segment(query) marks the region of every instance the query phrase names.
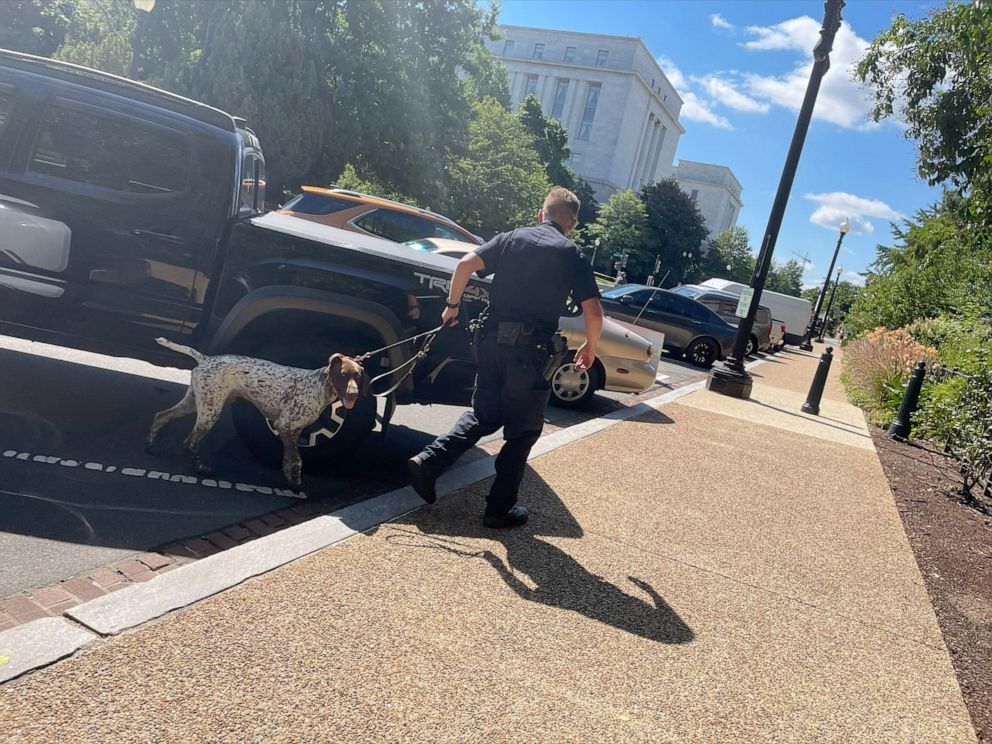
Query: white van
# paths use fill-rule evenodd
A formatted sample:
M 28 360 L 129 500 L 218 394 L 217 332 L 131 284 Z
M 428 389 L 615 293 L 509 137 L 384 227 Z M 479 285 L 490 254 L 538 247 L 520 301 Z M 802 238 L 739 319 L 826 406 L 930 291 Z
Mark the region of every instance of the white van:
M 761 291 L 760 304 L 769 308 L 773 317 L 785 324 L 785 343 L 797 345 L 801 342 L 803 335 L 812 315 L 812 303 L 805 299 L 767 290 Z M 739 296 L 748 285 L 728 280 L 714 278 L 701 282 L 701 286 L 709 287 Z

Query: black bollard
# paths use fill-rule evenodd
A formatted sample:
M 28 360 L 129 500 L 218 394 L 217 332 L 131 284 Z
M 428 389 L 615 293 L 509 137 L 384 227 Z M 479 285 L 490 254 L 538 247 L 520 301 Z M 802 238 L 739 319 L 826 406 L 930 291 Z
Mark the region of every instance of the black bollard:
M 828 346 L 822 355 L 808 394 L 806 401 L 801 408 L 802 412 L 814 415 L 819 415 L 819 406 L 829 371 L 832 360 L 832 347 Z
M 904 397 L 899 410 L 888 431 L 888 437 L 898 441 L 907 441 L 911 431 L 911 416 L 916 410 L 925 375 L 926 367 L 925 361 L 920 360 L 915 366 L 911 373 Z

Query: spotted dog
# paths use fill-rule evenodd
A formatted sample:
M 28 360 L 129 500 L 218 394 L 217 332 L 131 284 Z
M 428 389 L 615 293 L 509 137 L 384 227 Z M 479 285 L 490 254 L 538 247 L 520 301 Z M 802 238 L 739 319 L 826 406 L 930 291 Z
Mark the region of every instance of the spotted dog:
M 301 490 L 302 466 L 297 444 L 301 431 L 315 420 L 327 406 L 339 399 L 349 411 L 368 390 L 368 381 L 362 366 L 352 358 L 336 353 L 329 358 L 327 366 L 312 371 L 284 366 L 268 361 L 233 355 L 207 356 L 189 347 L 174 343 L 164 338 L 156 338 L 160 345 L 193 358 L 198 364 L 192 371 L 190 385 L 183 399 L 174 406 L 155 414 L 146 443 L 149 452 L 158 433 L 168 422 L 195 412 L 197 416 L 194 427 L 184 442 L 200 472 L 208 472 L 198 453 L 198 445 L 216 423 L 227 400 L 241 398 L 253 404 L 270 422 L 283 444 L 282 470 L 289 485 L 297 491 Z

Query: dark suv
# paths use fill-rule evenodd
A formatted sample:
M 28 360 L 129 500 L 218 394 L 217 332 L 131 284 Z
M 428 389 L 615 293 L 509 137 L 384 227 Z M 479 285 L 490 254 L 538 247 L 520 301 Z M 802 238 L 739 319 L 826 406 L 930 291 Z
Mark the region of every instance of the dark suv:
M 731 351 L 737 329 L 726 322 L 704 305 L 691 299 L 660 288 L 628 284 L 608 290 L 601 294 L 605 314 L 620 321 L 664 333 L 664 347 L 684 355 L 689 362 L 702 367 L 710 367 L 716 360 L 725 358 Z
M 699 285 L 684 285 L 672 289 L 674 293 L 693 299 L 705 305 L 727 322 L 736 327 L 741 319 L 735 314 L 741 297 L 730 293 Z M 745 353 L 749 356 L 758 351 L 768 350 L 771 344 L 772 316 L 770 309 L 763 305 L 759 305 L 752 328 L 752 333 Z

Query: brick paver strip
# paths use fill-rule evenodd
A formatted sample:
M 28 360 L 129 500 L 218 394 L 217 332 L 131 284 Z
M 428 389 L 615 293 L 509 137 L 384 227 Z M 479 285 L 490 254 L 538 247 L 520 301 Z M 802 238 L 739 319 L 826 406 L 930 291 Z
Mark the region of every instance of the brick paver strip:
M 245 527 L 261 537 L 272 533 L 276 531 L 275 528 L 267 524 L 260 519 L 253 519 L 245 522 Z
M 41 605 L 48 608 L 63 602 L 75 600 L 70 594 L 60 587 L 55 586 L 41 589 L 32 592 L 32 598 Z
M 67 610 L 79 605 L 81 601 L 75 598 L 70 598 L 69 600 L 50 606 L 47 608 L 50 614 L 57 616 L 60 615 Z
M 121 574 L 116 571 L 104 568 L 93 571 L 89 575 L 90 579 L 99 586 L 106 587 L 117 583 L 123 580 Z
M 154 572 L 171 564 L 170 560 L 162 555 L 155 553 L 146 553 L 138 556 L 138 560 Z
M 128 587 L 133 585 L 133 583 L 128 581 L 122 581 L 115 584 L 110 585 L 105 588 L 108 593 L 114 592 Z
M 307 516 L 300 514 L 289 509 L 282 509 L 274 512 L 291 524 L 299 524 L 307 520 Z
M 214 532 L 204 536 L 205 539 L 216 546 L 221 549 L 229 549 L 236 546 L 237 542 L 221 532 Z
M 28 597 L 20 596 L 16 596 L 5 599 L 0 602 L 0 607 L 13 617 L 18 622 L 23 623 L 49 616 L 49 613 L 39 604 Z
M 263 522 L 278 529 L 287 525 L 287 521 L 273 513 L 261 516 L 259 519 Z
M 161 552 L 169 557 L 175 563 L 179 565 L 184 565 L 197 559 L 197 554 L 188 547 L 182 544 L 177 543 L 173 543 L 162 547 Z
M 154 573 L 149 568 L 139 561 L 135 560 L 127 560 L 116 564 L 116 567 L 129 579 L 133 581 L 147 581 L 154 577 Z
M 95 599 L 105 594 L 104 590 L 85 579 L 75 579 L 65 582 L 60 586 L 84 601 Z
M 241 542 L 251 537 L 252 535 L 251 531 L 240 525 L 233 525 L 233 526 L 223 529 L 222 532 L 229 537 L 236 541 Z
M 185 541 L 184 546 L 191 550 L 199 557 L 204 557 L 215 554 L 219 552 L 219 548 L 201 537 Z

